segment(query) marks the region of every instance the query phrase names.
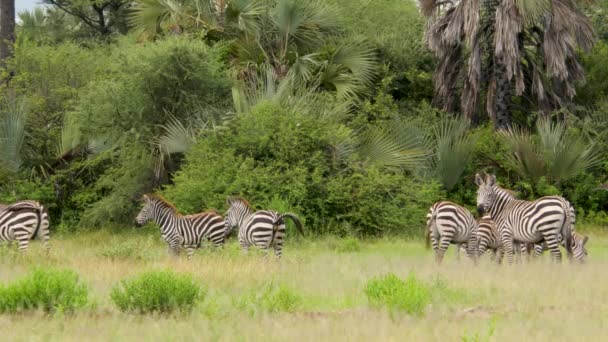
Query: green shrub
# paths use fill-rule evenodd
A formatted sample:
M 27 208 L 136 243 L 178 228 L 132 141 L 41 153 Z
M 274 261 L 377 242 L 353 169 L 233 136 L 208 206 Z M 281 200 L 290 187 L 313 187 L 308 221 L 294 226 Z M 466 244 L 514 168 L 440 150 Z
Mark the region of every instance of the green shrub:
M 27 276 L 10 284 L 4 286 L 0 286 L 0 312 L 8 312 L 13 313 L 27 310 L 40 309 L 48 313 L 52 313 L 57 311 L 68 312 L 72 312 L 77 309 L 81 308 L 87 304 L 88 296 L 88 291 L 86 286 L 79 281 L 78 274 L 70 270 L 36 268 Z
M 248 113 L 240 114 L 231 124 L 231 128 L 202 137 L 187 154 L 185 166 L 174 176 L 174 185 L 163 190 L 164 194 L 184 212 L 192 212 L 211 207 L 226 209 L 226 197 L 233 194 L 240 194 L 246 198 L 257 208 L 288 209 L 302 215 L 306 222 L 306 230 L 315 233 L 374 235 L 393 233 L 414 235 L 424 222 L 426 211 L 431 204 L 442 196 L 440 186 L 433 182 L 415 179 L 411 176 L 373 167 L 365 168 L 351 159 L 337 159 L 335 153 L 337 143 L 351 133 L 349 129 L 331 119 L 306 115 L 271 102 L 262 102 Z
M 261 310 L 267 312 L 293 312 L 297 310 L 302 303 L 302 297 L 292 289 L 284 285 L 271 283 L 261 289 L 254 291 L 238 300 L 236 304 L 237 308 L 248 311 L 250 314 L 254 314 Z
M 114 287 L 111 292 L 111 298 L 115 305 L 123 312 L 134 312 L 143 314 L 150 313 L 171 313 L 177 311 L 184 313 L 190 312 L 195 305 L 205 297 L 205 291 L 188 275 L 182 275 L 169 271 L 151 271 L 139 275 L 130 279 L 124 280 Z
M 390 273 L 382 277 L 375 278 L 368 282 L 364 290 L 370 303 L 374 306 L 379 307 L 385 306 L 391 310 L 401 310 L 413 315 L 422 315 L 426 307 L 431 301 L 430 287 L 418 279 L 412 272 L 405 281 Z

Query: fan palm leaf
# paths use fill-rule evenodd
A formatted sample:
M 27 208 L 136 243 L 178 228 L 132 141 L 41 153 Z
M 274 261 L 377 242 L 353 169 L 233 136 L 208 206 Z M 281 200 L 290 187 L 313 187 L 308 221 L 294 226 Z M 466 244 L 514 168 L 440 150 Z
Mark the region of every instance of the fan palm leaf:
M 28 110 L 28 105 L 25 99 L 17 98 L 10 96 L 2 106 L 0 112 L 1 117 L 0 120 L 0 160 L 1 164 L 0 168 L 10 172 L 17 172 L 22 164 L 21 151 L 25 136 L 25 123 Z

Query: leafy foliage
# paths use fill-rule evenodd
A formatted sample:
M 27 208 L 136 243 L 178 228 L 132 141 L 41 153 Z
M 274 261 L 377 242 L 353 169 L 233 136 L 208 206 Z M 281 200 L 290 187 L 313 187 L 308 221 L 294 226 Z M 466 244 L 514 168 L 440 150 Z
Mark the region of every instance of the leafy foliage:
M 39 309 L 49 313 L 53 313 L 58 311 L 65 312 L 72 312 L 85 306 L 88 300 L 88 291 L 86 286 L 80 282 L 78 275 L 74 271 L 51 268 L 36 268 L 25 277 L 14 282 L 4 286 L 0 286 L 0 312 L 16 313 L 22 311 Z
M 150 271 L 139 275 L 130 279 L 122 281 L 112 289 L 111 296 L 113 302 L 121 311 L 128 312 L 133 312 L 142 314 L 157 313 L 166 314 L 178 311 L 184 313 L 189 313 L 198 302 L 203 300 L 205 296 L 204 290 L 188 275 L 181 275 L 168 271 Z
M 525 130 L 514 128 L 500 133 L 511 148 L 512 153 L 509 157 L 510 162 L 514 165 L 520 176 L 536 182 L 546 174 L 554 181 L 562 181 L 573 177 L 599 164 L 601 160 L 594 143 L 587 142 L 585 138 L 577 134 L 567 133 L 564 123 L 553 123 L 547 120 L 539 120 L 537 124 L 538 140 Z

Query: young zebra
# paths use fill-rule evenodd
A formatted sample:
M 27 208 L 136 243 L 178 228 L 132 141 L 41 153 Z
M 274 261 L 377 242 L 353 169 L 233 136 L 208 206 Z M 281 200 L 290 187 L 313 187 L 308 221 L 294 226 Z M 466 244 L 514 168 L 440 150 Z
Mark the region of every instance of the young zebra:
M 574 260 L 575 260 L 581 263 L 585 262 L 588 255 L 586 247 L 586 243 L 588 242 L 589 238 L 578 233 L 573 231 L 572 234 L 572 242 L 571 247 Z M 534 245 L 530 244 L 526 244 L 527 249 L 526 252 L 531 253 L 534 249 L 534 256 L 538 257 L 542 255 L 543 251 L 547 249 L 547 244 L 543 241 Z M 564 245 L 563 239 L 560 244 Z
M 504 253 L 501 240 L 499 237 L 498 230 L 495 223 L 492 219 L 491 216 L 486 214 L 478 220 L 477 245 L 478 256 L 480 257 L 488 250 L 492 250 L 492 259 L 499 263 L 501 263 Z
M 223 246 L 225 238 L 225 233 L 226 225 L 223 217 L 213 210 L 192 215 L 181 215 L 172 204 L 160 196 L 151 194 L 143 195 L 144 206 L 136 218 L 136 221 L 140 226 L 151 220 L 157 223 L 160 227 L 161 235 L 168 245 L 169 253 L 175 255 L 179 255 L 181 245 L 186 248 L 188 259 L 192 257 L 195 248 L 199 247 L 203 239 L 208 239 L 217 247 Z
M 0 205 L 0 241 L 6 241 L 9 245 L 13 241 L 17 241 L 18 245 L 19 251 L 23 252 L 27 250 L 29 246 L 29 241 L 35 237 L 42 237 L 45 249 L 49 251 L 49 228 L 48 213 L 46 209 L 36 201 L 25 200 L 14 203 L 10 205 Z
M 296 215 L 289 213 L 280 214 L 274 211 L 265 210 L 253 212 L 248 202 L 242 198 L 234 197 L 228 197 L 227 202 L 229 208 L 226 214 L 227 231 L 238 226 L 238 235 L 239 243 L 244 253 L 247 253 L 250 246 L 255 246 L 263 250 L 266 256 L 270 247 L 274 249 L 276 258 L 281 258 L 283 245 L 285 236 L 285 225 L 284 218 L 290 218 L 294 223 L 299 232 L 303 235 L 302 225 L 299 219 Z
M 542 240 L 546 241 L 555 261 L 561 261 L 561 253 L 558 246 L 560 235 L 564 237 L 568 256 L 572 256 L 571 245 L 571 236 L 572 228 L 570 224 L 567 201 L 560 196 L 549 196 L 533 201 L 517 200 L 513 193 L 496 185 L 496 176 L 488 175 L 485 180 L 477 173 L 475 181 L 479 187 L 477 193 L 477 203 L 479 212 L 489 212 L 497 226 L 504 249 L 510 264 L 514 261 L 514 248 L 520 249 L 522 243 L 537 243 Z
M 468 210 L 451 202 L 445 201 L 441 201 L 436 203 L 431 207 L 427 216 L 427 225 L 426 244 L 428 249 L 431 243 L 435 254 L 435 259 L 437 263 L 441 263 L 446 251 L 450 244 L 467 244 L 467 256 L 476 261 L 476 241 L 477 223 L 474 218 Z

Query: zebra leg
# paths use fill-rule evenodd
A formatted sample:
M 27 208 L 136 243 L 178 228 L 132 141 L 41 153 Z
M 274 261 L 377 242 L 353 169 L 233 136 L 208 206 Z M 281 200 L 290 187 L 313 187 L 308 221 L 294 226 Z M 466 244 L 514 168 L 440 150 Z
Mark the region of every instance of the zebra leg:
M 449 234 L 440 237 L 439 245 L 438 248 L 435 252 L 436 260 L 437 264 L 441 264 L 442 261 L 444 257 L 445 253 L 449 246 L 453 236 Z
M 477 249 L 477 256 L 480 257 L 485 253 L 487 249 L 487 245 L 488 241 L 484 239 L 480 239 Z M 495 257 L 495 250 L 493 256 Z M 490 260 L 494 260 L 493 258 Z
M 522 248 L 525 248 L 525 244 L 522 243 L 517 241 L 514 241 L 513 244 L 513 248 L 515 256 L 515 263 L 517 264 L 522 263 Z
M 467 256 L 473 260 L 474 264 L 477 264 L 478 251 L 477 250 L 477 239 L 475 235 L 471 233 L 471 236 L 468 241 L 467 243 L 467 247 L 466 252 L 467 250 Z
M 547 245 L 547 249 L 551 252 L 552 258 L 556 263 L 561 263 L 561 256 L 562 258 L 561 252 L 559 248 L 559 244 L 557 239 L 556 236 L 549 235 L 551 236 L 545 236 L 545 241 Z
M 498 255 L 496 260 L 497 264 L 501 264 L 504 256 L 504 249 L 503 247 L 499 247 L 498 250 Z M 494 253 L 496 256 L 496 251 Z
M 20 237 L 18 241 L 18 248 L 20 252 L 26 252 L 28 248 L 29 244 L 29 240 L 26 235 L 26 237 Z
M 497 251 L 496 249 L 492 249 L 491 252 L 492 253 L 490 257 L 490 259 L 492 262 L 496 262 L 497 260 Z
M 194 251 L 196 247 L 196 245 L 187 245 L 185 246 L 187 253 L 187 259 L 190 260 L 192 258 Z
M 460 259 L 460 251 L 462 244 L 456 244 L 455 247 L 456 247 L 455 250 L 455 258 L 458 262 Z
M 541 244 L 534 244 L 534 255 L 535 257 L 539 257 L 542 256 L 542 253 L 544 249 L 542 242 Z
M 239 240 L 239 244 L 241 248 L 243 254 L 247 255 L 249 250 L 249 246 L 242 240 Z
M 506 229 L 502 229 L 501 234 L 502 243 L 504 251 L 507 256 L 508 263 L 511 265 L 514 261 L 514 248 L 513 244 L 514 242 L 512 233 L 509 228 L 504 228 Z

